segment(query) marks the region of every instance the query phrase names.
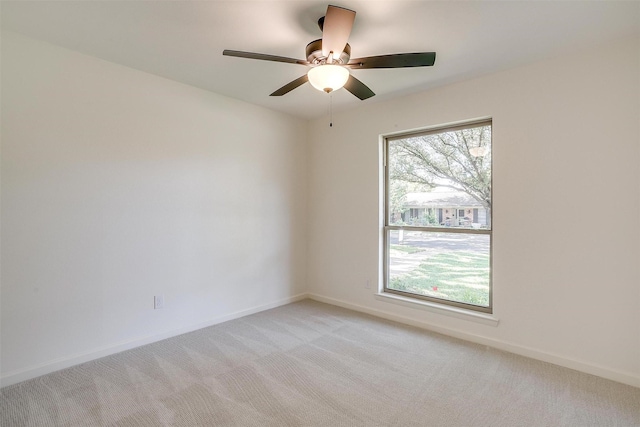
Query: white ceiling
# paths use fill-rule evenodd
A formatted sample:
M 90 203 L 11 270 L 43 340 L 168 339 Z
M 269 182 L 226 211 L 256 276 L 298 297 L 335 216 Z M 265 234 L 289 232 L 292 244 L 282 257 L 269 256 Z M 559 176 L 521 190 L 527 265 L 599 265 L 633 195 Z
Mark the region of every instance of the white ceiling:
M 316 21 L 325 13 L 328 2 L 311 0 L 284 1 L 1 1 L 2 28 L 7 29 L 103 59 L 303 118 L 313 118 L 328 114 L 329 96 L 306 84 L 282 97 L 268 97 L 271 92 L 307 72 L 305 66 L 222 56 L 223 49 L 241 50 L 304 59 L 306 43 L 322 37 Z M 406 52 L 435 51 L 437 55 L 435 67 L 385 70 L 356 70 L 351 72 L 378 95 L 362 102 L 343 89 L 333 93 L 334 110 L 341 110 L 443 85 L 558 55 L 577 49 L 597 48 L 601 44 L 625 37 L 640 36 L 640 2 L 601 1 L 597 2 L 567 1 L 365 1 L 337 0 L 330 3 L 355 10 L 357 14 L 350 40 L 353 57 Z

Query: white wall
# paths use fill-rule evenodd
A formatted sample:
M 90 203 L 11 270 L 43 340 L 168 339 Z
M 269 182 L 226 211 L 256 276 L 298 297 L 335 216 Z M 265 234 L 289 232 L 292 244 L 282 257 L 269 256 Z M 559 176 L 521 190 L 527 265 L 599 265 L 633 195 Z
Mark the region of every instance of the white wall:
M 301 120 L 10 33 L 2 33 L 2 184 L 1 369 L 4 385 L 88 359 L 291 300 L 305 291 L 306 261 L 305 219 L 306 205 L 306 122 Z M 153 295 L 164 294 L 166 309 L 153 311 Z
M 640 54 L 637 38 L 567 57 L 554 59 L 391 101 L 365 104 L 356 110 L 334 115 L 332 130 L 326 118 L 311 123 L 310 167 L 309 288 L 316 298 L 384 316 L 403 320 L 444 332 L 640 386 Z M 495 317 L 501 319 L 497 327 L 392 303 L 375 296 L 377 289 L 365 289 L 365 279 L 379 280 L 379 134 L 482 117 L 493 117 L 493 185 L 494 215 L 493 268 Z M 366 81 L 366 72 L 357 75 Z

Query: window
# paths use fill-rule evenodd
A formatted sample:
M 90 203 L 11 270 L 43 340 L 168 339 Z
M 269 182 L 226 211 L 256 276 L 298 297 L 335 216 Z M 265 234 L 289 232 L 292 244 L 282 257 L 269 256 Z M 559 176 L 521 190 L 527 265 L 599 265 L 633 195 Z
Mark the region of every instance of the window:
M 492 313 L 491 250 L 492 229 L 491 214 L 491 141 L 492 125 L 490 120 L 387 137 L 384 142 L 385 177 L 384 268 L 384 292 L 391 293 L 488 313 Z

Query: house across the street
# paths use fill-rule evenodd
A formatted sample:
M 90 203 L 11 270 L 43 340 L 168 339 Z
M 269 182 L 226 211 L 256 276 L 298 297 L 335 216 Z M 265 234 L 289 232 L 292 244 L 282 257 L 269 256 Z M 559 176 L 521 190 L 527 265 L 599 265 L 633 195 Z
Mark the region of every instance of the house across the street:
M 487 210 L 481 203 L 465 192 L 447 187 L 436 187 L 432 191 L 407 193 L 403 212 L 394 213 L 396 220 L 399 215 L 404 223 L 414 225 L 471 226 L 479 228 L 487 226 Z

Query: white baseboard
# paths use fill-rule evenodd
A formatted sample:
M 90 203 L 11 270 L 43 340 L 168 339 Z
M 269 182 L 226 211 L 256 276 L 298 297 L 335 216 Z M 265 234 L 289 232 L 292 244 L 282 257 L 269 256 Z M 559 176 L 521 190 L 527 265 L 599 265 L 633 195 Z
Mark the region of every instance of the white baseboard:
M 554 364 L 636 387 L 640 387 L 640 376 L 574 359 L 524 346 L 507 342 L 454 329 L 437 326 L 408 317 L 371 308 L 316 294 L 310 293 L 307 297 L 314 300 L 364 313 L 417 327 L 483 345 L 534 359 Z
M 207 321 L 185 327 L 108 346 L 87 352 L 58 359 L 49 362 L 19 370 L 5 373 L 0 378 L 0 387 L 4 387 L 34 378 L 79 364 L 162 340 L 235 319 L 304 299 L 309 296 L 303 293 L 267 304 L 239 311 L 214 318 Z

